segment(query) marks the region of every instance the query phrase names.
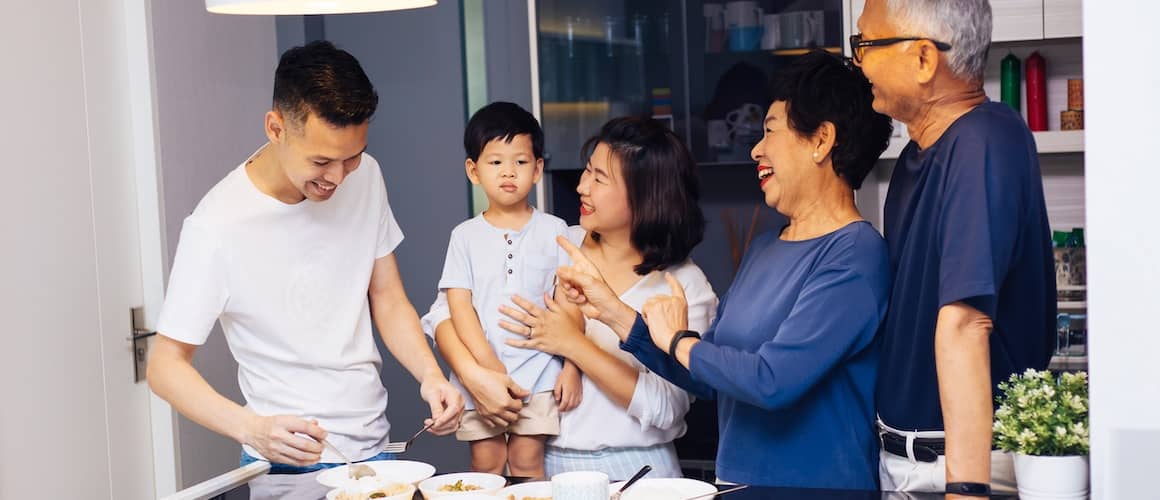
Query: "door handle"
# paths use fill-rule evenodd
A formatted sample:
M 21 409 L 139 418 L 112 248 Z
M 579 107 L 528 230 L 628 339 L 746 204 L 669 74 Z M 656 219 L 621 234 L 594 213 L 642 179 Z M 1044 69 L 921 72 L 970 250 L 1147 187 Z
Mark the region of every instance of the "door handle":
M 147 339 L 157 334 L 157 332 L 148 330 L 144 326 L 144 312 L 142 307 L 136 307 L 131 309 L 131 334 L 124 339 L 132 343 L 134 375 L 134 382 L 140 382 L 145 379 L 147 357 L 148 343 Z

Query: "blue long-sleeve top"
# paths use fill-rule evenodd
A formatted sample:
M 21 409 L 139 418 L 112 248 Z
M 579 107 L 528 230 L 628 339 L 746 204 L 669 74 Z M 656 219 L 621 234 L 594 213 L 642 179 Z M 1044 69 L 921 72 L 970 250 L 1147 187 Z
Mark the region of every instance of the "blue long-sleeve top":
M 886 311 L 890 284 L 887 250 L 883 239 L 868 222 L 855 222 L 826 235 L 803 241 L 786 241 L 771 233 L 754 240 L 728 292 L 719 305 L 716 321 L 692 349 L 688 370 L 655 346 L 640 316 L 621 348 L 633 354 L 647 367 L 700 398 L 717 400 L 720 434 L 716 464 L 718 478 L 731 482 L 759 485 L 875 490 L 878 486 L 878 441 L 875 428 L 874 392 L 879 354 L 874 336 Z

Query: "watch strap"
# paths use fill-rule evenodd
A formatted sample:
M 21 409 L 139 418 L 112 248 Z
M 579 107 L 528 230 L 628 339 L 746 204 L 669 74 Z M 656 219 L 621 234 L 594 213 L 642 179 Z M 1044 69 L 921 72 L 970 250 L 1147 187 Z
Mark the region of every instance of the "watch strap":
M 669 352 L 670 357 L 676 358 L 676 349 L 681 339 L 688 338 L 693 338 L 700 339 L 701 337 L 699 333 L 689 330 L 680 330 L 675 334 L 670 343 Z

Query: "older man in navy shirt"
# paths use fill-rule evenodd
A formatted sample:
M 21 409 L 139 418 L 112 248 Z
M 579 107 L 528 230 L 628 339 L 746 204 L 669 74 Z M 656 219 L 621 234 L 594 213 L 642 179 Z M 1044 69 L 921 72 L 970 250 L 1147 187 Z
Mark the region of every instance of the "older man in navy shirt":
M 1046 368 L 1053 346 L 1053 327 L 1056 310 L 1052 250 L 1035 142 L 1019 114 L 1005 105 L 989 101 L 983 90 L 983 74 L 993 26 L 988 0 L 868 0 L 851 43 L 854 57 L 873 84 L 874 109 L 906 123 L 912 140 L 897 160 L 886 201 L 884 226 L 894 278 L 889 310 L 882 327 L 882 356 L 876 394 L 882 441 L 880 477 L 883 490 L 946 492 L 969 497 L 986 495 L 992 486 L 1013 487 L 1011 456 L 992 450 L 993 397 L 996 384 L 1027 368 Z

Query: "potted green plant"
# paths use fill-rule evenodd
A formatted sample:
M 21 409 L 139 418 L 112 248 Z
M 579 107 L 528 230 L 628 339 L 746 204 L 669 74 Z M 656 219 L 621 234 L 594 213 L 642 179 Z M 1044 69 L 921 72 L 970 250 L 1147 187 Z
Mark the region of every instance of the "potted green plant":
M 996 397 L 999 407 L 995 414 L 994 433 L 997 446 L 1003 450 L 1015 453 L 1015 473 L 1020 498 L 1024 500 L 1051 499 L 1082 499 L 1088 496 L 1089 414 L 1087 372 L 1063 373 L 1056 377 L 1052 372 L 1029 369 L 1021 374 L 1013 374 L 1009 380 L 1000 384 L 1000 394 Z

